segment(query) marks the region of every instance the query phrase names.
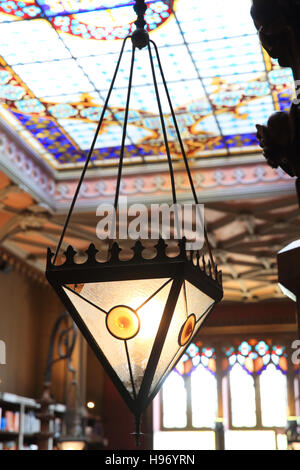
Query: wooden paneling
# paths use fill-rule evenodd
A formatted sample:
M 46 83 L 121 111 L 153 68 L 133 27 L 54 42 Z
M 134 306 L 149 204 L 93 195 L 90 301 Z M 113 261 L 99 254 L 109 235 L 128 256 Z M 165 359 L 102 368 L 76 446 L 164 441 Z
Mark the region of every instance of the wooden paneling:
M 15 271 L 8 274 L 0 273 L 0 339 L 6 342 L 6 365 L 0 365 L 0 375 L 1 381 L 0 390 L 34 398 L 38 398 L 42 388 L 43 372 L 45 367 L 50 334 L 55 319 L 62 309 L 59 301 L 51 290 L 38 284 L 34 283 Z M 60 400 L 63 396 L 62 377 L 64 373 L 63 367 L 58 365 L 54 370 L 53 378 L 57 396 Z

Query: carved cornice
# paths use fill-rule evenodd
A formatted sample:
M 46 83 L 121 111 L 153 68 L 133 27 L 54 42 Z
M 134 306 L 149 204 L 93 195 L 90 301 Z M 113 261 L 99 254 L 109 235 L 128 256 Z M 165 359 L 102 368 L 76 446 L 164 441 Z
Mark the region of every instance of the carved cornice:
M 49 286 L 43 272 L 34 267 L 30 265 L 24 260 L 14 254 L 8 249 L 1 246 L 0 249 L 0 262 L 1 268 L 0 270 L 4 272 L 9 270 L 10 268 L 20 274 L 25 276 L 34 282 L 35 282 L 48 288 Z

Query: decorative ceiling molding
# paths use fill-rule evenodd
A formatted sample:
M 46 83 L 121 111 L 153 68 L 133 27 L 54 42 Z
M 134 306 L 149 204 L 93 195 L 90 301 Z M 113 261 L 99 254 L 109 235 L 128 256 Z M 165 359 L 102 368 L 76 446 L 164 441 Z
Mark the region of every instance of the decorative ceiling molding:
M 216 167 L 216 162 L 207 160 L 207 166 L 195 167 L 191 161 L 192 171 L 196 189 L 202 202 L 207 202 L 219 200 L 232 200 L 282 194 L 291 194 L 294 190 L 294 181 L 280 169 L 272 169 L 260 159 L 256 162 L 250 161 L 246 158 L 233 159 L 225 164 L 224 159 L 220 159 L 220 168 Z M 39 203 L 47 208 L 52 212 L 66 213 L 74 193 L 78 178 L 78 173 L 66 174 L 63 181 L 54 174 L 50 174 L 45 168 L 28 149 L 18 142 L 2 128 L 0 132 L 0 167 L 18 185 L 33 196 Z M 131 168 L 128 173 L 125 169 L 121 187 L 120 194 L 148 203 L 170 199 L 171 189 L 167 167 L 157 165 L 151 167 L 153 172 L 149 172 L 149 165 L 145 165 L 147 171 L 141 176 L 141 167 Z M 116 178 L 115 170 L 103 171 L 103 177 L 99 171 L 96 176 L 93 171 L 88 173 L 78 199 L 77 210 L 95 210 L 101 200 L 111 200 L 115 191 Z M 182 200 L 190 198 L 190 190 L 186 174 L 182 165 L 175 165 L 175 173 L 178 195 Z

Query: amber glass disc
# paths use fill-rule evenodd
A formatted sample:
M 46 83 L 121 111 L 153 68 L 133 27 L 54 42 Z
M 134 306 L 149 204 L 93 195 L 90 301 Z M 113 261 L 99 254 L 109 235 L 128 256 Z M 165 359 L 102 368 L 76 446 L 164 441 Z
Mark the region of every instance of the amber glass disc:
M 118 306 L 114 307 L 108 312 L 106 319 L 106 325 L 109 331 L 112 335 L 118 339 L 127 340 L 133 338 L 139 332 L 140 326 L 140 320 L 137 312 L 133 309 L 127 306 L 123 305 Z
M 182 326 L 179 334 L 178 341 L 180 346 L 183 346 L 188 342 L 192 335 L 194 331 L 196 323 L 196 318 L 194 314 L 191 314 L 187 319 L 185 323 Z

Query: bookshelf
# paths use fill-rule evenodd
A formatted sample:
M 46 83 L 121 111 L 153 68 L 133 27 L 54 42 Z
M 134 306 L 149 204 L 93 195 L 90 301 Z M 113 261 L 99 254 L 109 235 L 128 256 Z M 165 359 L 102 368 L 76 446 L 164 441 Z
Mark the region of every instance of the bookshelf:
M 40 420 L 36 417 L 36 413 L 40 410 L 40 405 L 33 399 L 23 397 L 9 393 L 0 393 L 0 450 L 37 450 L 37 442 L 36 435 L 40 430 Z M 51 405 L 50 409 L 54 416 L 52 433 L 57 437 L 61 431 L 63 416 L 66 410 L 65 405 L 59 404 Z

